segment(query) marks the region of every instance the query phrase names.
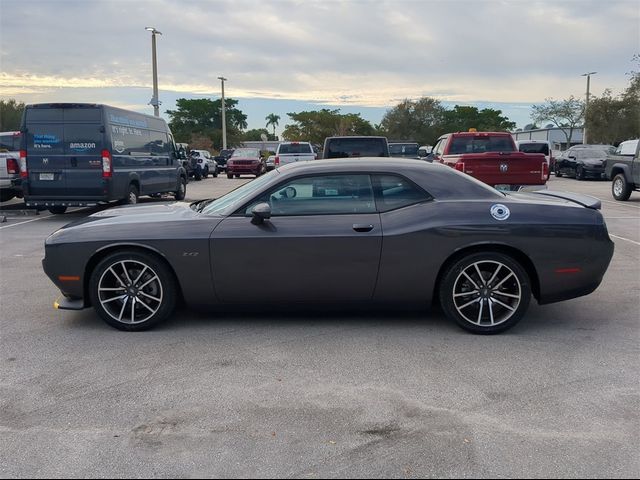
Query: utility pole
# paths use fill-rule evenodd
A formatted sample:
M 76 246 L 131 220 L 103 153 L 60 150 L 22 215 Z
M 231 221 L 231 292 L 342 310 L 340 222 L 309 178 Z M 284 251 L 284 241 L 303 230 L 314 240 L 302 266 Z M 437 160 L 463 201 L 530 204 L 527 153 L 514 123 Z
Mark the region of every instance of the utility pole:
M 580 75 L 582 76 L 586 76 L 587 78 L 586 100 L 585 105 L 585 115 L 584 113 L 585 118 L 583 130 L 583 144 L 587 144 L 587 131 L 586 124 L 588 107 L 589 103 L 590 91 L 590 76 L 595 74 L 598 72 L 591 72 Z
M 159 100 L 158 90 L 157 67 L 156 44 L 156 34 L 162 35 L 162 33 L 153 27 L 146 27 L 145 29 L 152 32 L 152 58 L 153 80 L 153 96 L 149 104 L 153 105 L 154 111 L 154 115 L 159 118 L 159 106 L 161 102 Z
M 227 79 L 221 76 L 217 78 L 221 80 L 222 92 L 221 98 L 222 116 L 222 127 L 223 147 L 222 145 L 223 150 L 228 148 L 227 147 L 226 124 L 226 120 L 224 88 L 224 83 Z

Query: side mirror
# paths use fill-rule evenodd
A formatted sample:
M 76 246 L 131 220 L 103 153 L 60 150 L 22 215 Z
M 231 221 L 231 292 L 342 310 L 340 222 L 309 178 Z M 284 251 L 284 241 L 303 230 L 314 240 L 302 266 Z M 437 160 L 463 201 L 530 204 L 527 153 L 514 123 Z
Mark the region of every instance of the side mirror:
M 426 149 L 419 149 L 418 152 L 418 157 L 422 159 L 428 156 Z
M 267 219 L 271 218 L 271 209 L 269 204 L 265 202 L 255 205 L 251 211 L 252 217 L 251 223 L 255 225 L 259 225 L 263 223 Z

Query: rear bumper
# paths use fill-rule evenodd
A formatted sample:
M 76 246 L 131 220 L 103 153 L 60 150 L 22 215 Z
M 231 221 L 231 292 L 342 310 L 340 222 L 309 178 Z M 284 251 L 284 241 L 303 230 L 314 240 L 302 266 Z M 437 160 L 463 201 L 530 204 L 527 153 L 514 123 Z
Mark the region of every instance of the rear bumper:
M 29 207 L 49 207 L 56 206 L 79 207 L 83 207 L 96 206 L 100 204 L 107 203 L 111 200 L 107 197 L 103 196 L 97 197 L 80 197 L 76 198 L 67 196 L 63 197 L 39 197 L 29 196 L 25 198 L 25 204 Z

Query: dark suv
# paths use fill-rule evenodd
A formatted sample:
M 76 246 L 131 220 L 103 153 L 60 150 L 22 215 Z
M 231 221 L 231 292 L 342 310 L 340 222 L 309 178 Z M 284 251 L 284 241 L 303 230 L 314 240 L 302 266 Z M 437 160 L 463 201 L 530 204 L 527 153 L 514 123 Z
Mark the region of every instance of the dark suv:
M 234 149 L 224 149 L 220 151 L 219 155 L 215 156 L 214 159 L 217 163 L 220 171 L 225 171 L 228 159 L 231 157 L 234 152 Z
M 341 136 L 339 137 L 327 137 L 324 142 L 323 159 L 334 158 L 367 157 L 390 157 L 387 137 L 377 136 Z

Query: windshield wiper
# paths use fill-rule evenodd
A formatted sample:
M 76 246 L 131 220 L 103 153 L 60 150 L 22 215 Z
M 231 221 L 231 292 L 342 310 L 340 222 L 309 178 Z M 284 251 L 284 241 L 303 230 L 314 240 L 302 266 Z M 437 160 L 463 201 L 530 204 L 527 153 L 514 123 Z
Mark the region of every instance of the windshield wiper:
M 201 213 L 205 207 L 217 199 L 213 198 L 211 199 L 209 199 L 198 202 L 196 209 L 197 213 Z

